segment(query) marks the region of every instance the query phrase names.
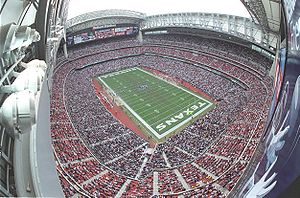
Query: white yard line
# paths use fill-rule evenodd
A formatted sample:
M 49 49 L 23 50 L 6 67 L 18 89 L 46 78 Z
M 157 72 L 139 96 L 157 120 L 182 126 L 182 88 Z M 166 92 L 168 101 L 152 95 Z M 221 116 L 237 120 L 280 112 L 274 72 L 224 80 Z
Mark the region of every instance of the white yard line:
M 201 97 L 190 91 L 179 86 L 175 84 L 173 84 L 158 76 L 156 76 L 149 72 L 141 69 L 139 68 L 136 69 L 139 70 L 150 75 L 163 81 L 180 89 L 188 93 L 189 93 L 194 96 L 198 98 L 207 102 L 208 103 L 212 104 L 212 103 L 204 98 Z
M 155 125 L 160 123 L 167 118 L 170 118 L 174 116 L 174 115 L 178 115 L 178 113 L 180 113 L 184 110 L 185 110 L 190 107 L 196 104 L 198 104 L 196 103 L 200 101 L 193 101 L 195 102 L 190 101 L 189 100 L 188 105 L 185 106 L 180 108 L 180 109 L 175 112 L 171 114 L 170 114 L 162 119 L 152 123 L 149 125 Z M 169 110 L 163 112 L 165 113 L 171 110 L 174 110 L 170 108 L 169 109 Z M 153 118 L 147 121 L 149 122 L 154 118 L 158 117 L 156 116 L 153 117 Z M 147 117 L 149 117 L 149 115 L 144 116 Z M 171 105 L 172 106 L 175 106 L 173 105 L 172 104 L 171 102 Z
M 183 88 L 175 84 L 173 84 L 158 76 L 156 76 L 150 73 L 139 68 L 134 68 L 130 69 L 124 70 L 124 72 L 120 71 L 118 72 L 112 73 L 113 75 L 108 74 L 104 76 L 100 76 L 98 79 L 114 94 L 117 96 L 117 95 L 110 86 L 107 85 L 102 78 L 110 77 L 116 75 L 117 75 L 131 71 L 138 70 L 159 79 L 188 93 L 198 98 L 203 101 L 204 101 L 209 104 L 208 105 L 189 117 L 179 123 L 162 134 L 160 134 L 154 129 L 141 117 L 120 97 L 118 97 L 118 99 L 130 112 L 133 115 L 150 131 L 156 136 L 156 138 L 160 139 L 166 136 L 187 123 L 213 105 L 213 103 Z
M 157 133 L 152 127 L 148 125 L 148 123 L 143 120 L 145 119 L 143 119 L 129 106 L 127 104 L 124 100 L 123 102 L 123 99 L 119 97 L 120 98 L 118 98 L 123 105 L 134 115 L 137 119 L 151 131 L 154 135 L 158 136 L 161 135 Z M 100 78 L 98 78 L 103 84 L 115 94 L 115 92 Z

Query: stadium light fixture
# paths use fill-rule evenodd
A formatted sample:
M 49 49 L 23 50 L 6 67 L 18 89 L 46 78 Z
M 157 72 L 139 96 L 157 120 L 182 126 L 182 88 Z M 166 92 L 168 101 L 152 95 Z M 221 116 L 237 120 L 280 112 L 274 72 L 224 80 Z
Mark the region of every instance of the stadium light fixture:
M 31 131 L 31 127 L 36 121 L 36 116 L 35 111 L 36 113 L 35 102 L 35 97 L 34 93 L 28 90 L 24 90 L 16 93 L 12 93 L 4 102 L 1 108 L 0 109 L 0 122 L 7 130 L 8 131 L 12 133 L 16 136 L 20 133 L 22 134 Z
M 44 61 L 38 60 L 34 60 L 27 64 L 23 64 L 24 68 L 25 66 L 26 68 L 23 72 L 19 73 L 12 85 L 8 85 L 4 86 L 1 87 L 1 93 L 13 93 L 27 89 L 34 93 L 35 93 L 41 89 L 42 84 L 45 73 L 46 67 L 47 69 L 46 64 Z

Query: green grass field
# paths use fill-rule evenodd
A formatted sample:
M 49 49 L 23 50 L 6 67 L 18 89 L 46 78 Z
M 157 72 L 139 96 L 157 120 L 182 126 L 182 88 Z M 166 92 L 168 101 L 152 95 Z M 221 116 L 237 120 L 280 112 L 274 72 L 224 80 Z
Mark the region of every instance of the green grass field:
M 132 68 L 104 75 L 97 78 L 121 104 L 146 128 L 159 140 L 179 128 L 180 128 L 198 116 L 204 114 L 214 106 L 212 102 L 191 91 L 171 83 L 149 72 L 139 68 Z

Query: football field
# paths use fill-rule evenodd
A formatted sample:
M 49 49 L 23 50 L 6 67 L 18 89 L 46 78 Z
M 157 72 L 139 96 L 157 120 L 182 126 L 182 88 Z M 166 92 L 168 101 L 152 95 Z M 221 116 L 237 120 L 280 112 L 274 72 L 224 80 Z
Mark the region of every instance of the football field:
M 145 70 L 136 67 L 103 75 L 98 77 L 98 79 L 121 105 L 125 108 L 152 134 L 158 139 L 161 139 L 189 122 L 197 116 L 204 114 L 214 106 L 212 102 L 200 96 L 200 95 L 178 85 L 169 82 L 164 79 Z

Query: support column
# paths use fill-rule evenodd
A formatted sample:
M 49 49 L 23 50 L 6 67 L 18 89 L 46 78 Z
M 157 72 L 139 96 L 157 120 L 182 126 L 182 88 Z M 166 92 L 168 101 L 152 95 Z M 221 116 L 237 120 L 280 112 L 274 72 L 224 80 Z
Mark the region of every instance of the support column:
M 66 41 L 63 45 L 63 49 L 65 58 L 67 59 L 68 57 L 67 48 Z
M 137 36 L 138 41 L 142 43 L 143 43 L 143 38 L 142 31 L 140 29 Z

